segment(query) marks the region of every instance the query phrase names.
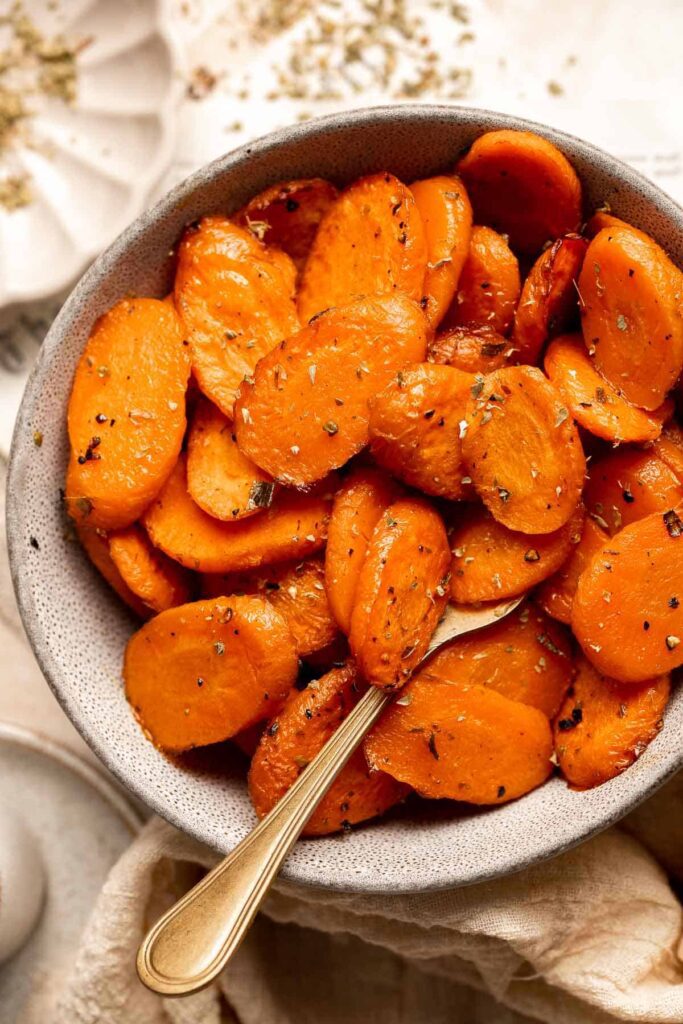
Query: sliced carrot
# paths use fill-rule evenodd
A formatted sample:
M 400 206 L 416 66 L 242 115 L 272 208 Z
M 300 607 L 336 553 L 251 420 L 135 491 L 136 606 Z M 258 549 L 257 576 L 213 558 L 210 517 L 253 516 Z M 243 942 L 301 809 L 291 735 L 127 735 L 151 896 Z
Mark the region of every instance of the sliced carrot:
M 351 664 L 334 669 L 302 691 L 292 693 L 284 707 L 263 734 L 252 761 L 249 773 L 249 792 L 258 817 L 264 817 L 285 794 L 309 762 L 313 759 L 357 702 L 366 685 L 357 680 L 355 667 Z M 347 829 L 352 825 L 380 815 L 406 795 L 409 789 L 382 772 L 369 771 L 362 750 L 356 750 L 319 804 L 303 831 L 303 835 L 322 835 Z
M 587 511 L 602 528 L 613 534 L 630 524 L 655 512 L 664 512 L 683 501 L 683 485 L 677 476 L 655 452 L 630 449 L 612 452 L 590 464 L 589 477 L 584 490 L 584 499 Z
M 330 607 L 337 622 L 344 633 L 349 634 L 353 606 L 358 579 L 373 531 L 383 513 L 400 496 L 401 487 L 381 470 L 365 466 L 359 466 L 350 473 L 335 497 L 329 524 L 325 560 L 325 580 Z
M 159 496 L 143 516 L 143 523 L 154 545 L 183 565 L 201 572 L 225 572 L 256 568 L 262 565 L 306 557 L 324 546 L 332 495 L 282 492 L 261 515 L 226 524 L 206 514 L 192 499 L 187 490 L 185 457 L 181 456 L 174 471 Z
M 653 451 L 682 482 L 683 480 L 683 429 L 676 421 L 670 420 L 664 427 L 660 436 L 653 445 Z
M 349 637 L 350 646 L 364 678 L 376 685 L 390 689 L 401 686 L 424 655 L 448 598 L 449 584 L 450 550 L 445 528 L 440 516 L 426 501 L 416 498 L 400 499 L 388 508 L 375 527 L 357 583 Z
M 275 488 L 270 478 L 245 456 L 238 447 L 232 422 L 215 406 L 203 397 L 197 405 L 192 418 L 187 442 L 187 479 L 189 492 L 194 501 L 208 514 L 222 520 L 231 521 L 255 514 L 272 504 Z
M 569 329 L 574 321 L 578 322 L 578 301 L 577 282 L 587 249 L 587 241 L 577 236 L 568 236 L 557 240 L 538 257 L 525 280 L 515 318 L 511 341 L 516 350 L 516 359 L 521 363 L 536 363 L 546 341 L 553 336 Z
M 426 320 L 416 304 L 399 294 L 362 300 L 351 305 L 327 311 L 260 361 L 252 379 L 243 383 L 235 408 L 235 424 L 238 443 L 243 452 L 272 477 L 289 485 L 302 486 L 323 478 L 329 471 L 344 464 L 368 443 L 368 398 L 383 388 L 404 363 L 424 359 L 426 348 Z
M 544 359 L 544 368 L 551 381 L 560 393 L 574 419 L 584 428 L 596 436 L 615 443 L 653 441 L 661 434 L 663 420 L 671 413 L 671 402 L 665 402 L 663 406 L 651 413 L 630 404 L 599 374 L 579 334 L 567 334 L 554 339 L 549 346 Z
M 117 594 L 139 617 L 144 619 L 149 617 L 150 610 L 129 587 L 119 571 L 111 556 L 109 543 L 106 532 L 77 526 L 76 528 L 79 540 L 90 560 L 107 582 Z
M 537 253 L 547 241 L 577 230 L 581 220 L 581 186 L 576 173 L 566 157 L 551 143 L 534 133 L 523 131 L 499 130 L 486 133 L 477 138 L 457 168 L 466 185 L 473 207 L 476 220 L 508 235 L 513 249 L 529 254 Z
M 153 547 L 145 531 L 136 523 L 129 527 L 109 534 L 109 547 L 111 558 L 130 590 L 153 612 L 160 612 L 172 607 L 185 603 L 190 599 L 192 586 L 190 574 L 175 562 Z
M 91 528 L 113 529 L 131 524 L 153 500 L 175 464 L 185 431 L 185 394 L 189 372 L 189 362 L 178 317 L 168 304 L 152 299 L 132 299 L 119 302 L 97 322 L 77 366 L 68 408 L 68 428 L 72 454 L 67 476 L 66 503 L 70 516 Z
M 320 222 L 338 196 L 338 190 L 329 182 L 320 178 L 298 179 L 273 185 L 251 199 L 233 218 L 241 226 L 247 229 L 266 245 L 275 246 L 284 250 L 300 271 L 308 255 Z
M 583 334 L 589 353 L 594 356 L 596 368 L 629 401 L 649 411 L 659 407 L 679 376 L 683 363 L 683 317 L 681 313 L 681 299 L 683 295 L 683 277 L 661 248 L 641 233 L 628 227 L 604 228 L 591 241 L 579 280 L 579 288 L 582 300 Z
M 419 675 L 420 679 L 489 687 L 508 698 L 537 708 L 552 719 L 557 712 L 574 675 L 572 649 L 567 632 L 530 602 L 525 603 L 498 623 L 450 642 L 426 662 Z
M 444 319 L 443 327 L 450 328 L 456 326 L 481 326 L 490 328 L 504 335 L 509 333 L 520 294 L 521 286 L 518 260 L 509 247 L 507 239 L 488 227 L 477 225 L 472 228 L 469 251 L 461 272 L 455 297 Z
M 329 307 L 345 305 L 359 296 L 401 293 L 418 302 L 422 298 L 428 257 L 427 243 L 421 218 L 410 190 L 390 173 L 381 173 L 360 179 L 344 191 L 322 219 L 303 272 L 298 297 L 299 314 L 304 322 Z
M 623 220 L 613 215 L 606 210 L 598 210 L 588 220 L 585 227 L 585 233 L 588 238 L 591 239 L 605 228 L 620 228 L 625 227 L 642 236 L 645 240 L 650 242 L 654 241 L 650 236 Z
M 628 526 L 610 539 L 602 550 L 595 555 L 580 577 L 572 609 L 572 628 L 587 657 L 600 672 L 625 682 L 639 682 L 673 670 L 683 662 L 683 506 L 661 513 L 657 512 Z
M 468 406 L 462 449 L 464 461 L 478 493 L 495 518 L 510 529 L 526 533 L 550 533 L 560 528 L 571 518 L 581 495 L 585 472 L 585 461 L 577 429 L 558 393 L 538 369 L 520 366 L 503 368 L 483 378 L 478 393 L 473 395 Z
M 428 363 L 419 363 L 405 368 L 382 390 L 370 400 L 370 448 L 375 460 L 400 480 L 429 494 L 457 500 L 473 494 L 471 486 L 463 482 L 464 472 L 461 453 L 460 426 L 475 377 L 451 367 Z
M 410 188 L 425 230 L 428 258 L 424 282 L 425 312 L 430 325 L 437 326 L 442 320 L 454 297 L 463 266 L 468 254 L 472 224 L 472 210 L 466 191 L 461 181 L 455 176 L 439 176 L 412 183 Z
M 133 635 L 127 644 L 124 662 L 124 678 L 127 697 L 146 735 L 160 748 L 170 751 L 182 751 L 228 739 L 254 723 L 270 716 L 296 680 L 298 661 L 293 642 L 285 622 L 266 600 L 254 596 L 233 596 L 183 605 L 160 613 Z
M 451 575 L 451 597 L 457 603 L 468 604 L 511 597 L 524 593 L 553 574 L 566 560 L 580 537 L 584 514 L 582 506 L 578 506 L 570 520 L 555 532 L 536 535 L 512 531 L 495 520 L 488 511 L 478 506 L 461 512 L 449 537 L 453 556 Z
M 428 351 L 428 361 L 445 365 L 470 373 L 487 374 L 508 364 L 513 353 L 510 342 L 491 327 L 470 325 L 452 327 L 439 335 L 430 343 Z
M 175 288 L 175 302 L 190 340 L 193 373 L 201 389 L 227 416 L 231 417 L 236 391 L 244 376 L 251 374 L 258 360 L 284 338 L 299 328 L 294 299 L 296 270 L 289 257 L 279 250 L 266 248 L 254 235 L 223 217 L 204 217 L 198 224 L 187 229 L 179 246 Z
M 589 662 L 580 657 L 576 679 L 559 713 L 555 726 L 555 745 L 558 762 L 565 777 L 574 789 L 587 789 L 602 784 L 627 769 L 644 751 L 660 730 L 670 690 L 669 676 L 651 678 L 638 685 L 625 685 L 600 674 Z
M 387 773 L 429 798 L 448 798 L 475 804 L 501 804 L 520 797 L 543 783 L 551 773 L 552 735 L 548 718 L 537 708 L 510 699 L 486 686 L 426 678 L 425 668 L 405 688 L 398 700 L 391 705 L 365 741 L 365 752 L 370 767 Z
M 221 596 L 233 594 L 258 594 L 268 600 L 284 618 L 294 639 L 298 656 L 304 656 L 323 649 L 337 637 L 337 626 L 331 615 L 324 583 L 324 566 L 321 558 L 310 558 L 299 562 L 289 562 L 252 573 L 204 575 L 202 579 L 202 591 L 207 596 Z
M 580 575 L 588 565 L 595 554 L 605 546 L 608 538 L 606 533 L 591 516 L 586 516 L 578 543 L 574 543 L 567 558 L 560 569 L 542 584 L 535 592 L 535 599 L 542 608 L 555 619 L 567 624 L 571 622 L 572 606 Z

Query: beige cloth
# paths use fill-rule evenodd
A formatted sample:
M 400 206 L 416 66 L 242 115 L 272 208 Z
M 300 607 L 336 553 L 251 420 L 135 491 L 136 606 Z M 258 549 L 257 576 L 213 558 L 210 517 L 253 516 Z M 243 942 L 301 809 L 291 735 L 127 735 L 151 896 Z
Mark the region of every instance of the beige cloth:
M 559 1024 L 605 1024 L 613 1020 L 683 1023 L 682 908 L 673 890 L 683 879 L 683 773 L 618 827 L 555 859 L 508 878 L 456 891 L 397 897 L 336 894 L 278 884 L 250 935 L 216 986 L 185 1000 L 162 1000 L 143 989 L 134 973 L 135 950 L 144 931 L 167 903 L 197 878 L 197 867 L 214 863 L 215 854 L 155 818 L 110 873 L 59 1001 L 55 1024 L 320 1024 L 521 1024 L 534 1020 Z

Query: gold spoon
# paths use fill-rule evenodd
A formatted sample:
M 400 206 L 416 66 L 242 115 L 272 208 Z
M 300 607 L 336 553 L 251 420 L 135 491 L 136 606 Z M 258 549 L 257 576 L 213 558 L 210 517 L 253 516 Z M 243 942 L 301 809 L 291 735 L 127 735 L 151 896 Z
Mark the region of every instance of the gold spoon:
M 164 995 L 176 996 L 189 994 L 209 984 L 226 965 L 246 934 L 270 886 L 310 816 L 355 749 L 397 693 L 371 686 L 336 731 L 279 802 L 231 852 L 159 920 L 143 940 L 138 953 L 137 968 L 140 979 L 149 989 Z M 449 640 L 491 624 L 509 614 L 522 601 L 520 597 L 510 601 L 477 607 L 449 605 L 432 638 L 421 664 Z

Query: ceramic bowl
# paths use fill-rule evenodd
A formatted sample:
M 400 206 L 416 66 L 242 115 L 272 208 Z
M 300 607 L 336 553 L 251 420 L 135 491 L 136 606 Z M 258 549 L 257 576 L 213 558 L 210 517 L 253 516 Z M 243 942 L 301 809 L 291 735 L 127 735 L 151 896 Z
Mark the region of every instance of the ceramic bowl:
M 205 213 L 235 210 L 255 193 L 282 179 L 320 175 L 343 183 L 370 172 L 388 168 L 406 182 L 452 167 L 459 152 L 484 131 L 505 126 L 540 131 L 569 156 L 583 181 L 588 209 L 608 200 L 614 211 L 650 233 L 681 263 L 683 259 L 683 211 L 661 191 L 626 166 L 588 144 L 544 127 L 481 110 L 419 105 L 370 109 L 327 117 L 275 133 L 231 153 L 197 172 L 131 225 L 86 273 L 64 306 L 46 340 L 25 394 L 15 430 L 9 475 L 8 522 L 11 561 L 17 596 L 26 631 L 48 682 L 77 729 L 114 774 L 147 805 L 180 828 L 221 851 L 228 852 L 256 822 L 245 791 L 244 765 L 234 766 L 224 746 L 179 763 L 164 756 L 145 739 L 127 705 L 121 685 L 122 652 L 134 622 L 74 542 L 67 539 L 60 497 L 67 458 L 65 412 L 74 369 L 94 320 L 121 297 L 132 294 L 162 296 L 169 287 L 169 252 L 186 224 Z M 397 893 L 459 886 L 512 872 L 567 849 L 613 823 L 669 777 L 683 763 L 683 691 L 673 695 L 661 733 L 629 771 L 589 793 L 573 792 L 557 777 L 517 802 L 485 810 L 454 804 L 409 804 L 397 813 L 342 836 L 301 841 L 285 865 L 284 876 L 292 881 L 342 890 Z M 34 445 L 35 430 L 43 434 L 42 446 Z

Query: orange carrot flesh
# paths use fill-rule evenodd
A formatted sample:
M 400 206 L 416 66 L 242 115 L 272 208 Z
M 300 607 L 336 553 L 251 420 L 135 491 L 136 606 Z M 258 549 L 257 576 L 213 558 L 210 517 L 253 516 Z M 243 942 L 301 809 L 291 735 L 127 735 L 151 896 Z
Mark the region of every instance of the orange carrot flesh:
M 254 723 L 270 716 L 296 680 L 298 662 L 292 639 L 283 618 L 263 598 L 234 596 L 184 605 L 161 612 L 130 638 L 125 652 L 124 675 L 127 697 L 145 731 L 156 745 L 167 751 L 181 751 L 229 739 Z
M 381 173 L 358 180 L 344 191 L 322 219 L 303 271 L 298 297 L 299 312 L 303 322 L 331 307 L 342 306 L 363 295 L 402 294 L 416 301 L 422 300 L 428 253 L 424 227 L 410 190 L 391 174 Z
M 198 225 L 187 229 L 179 247 L 174 297 L 190 343 L 193 373 L 201 389 L 227 416 L 231 418 L 236 391 L 245 375 L 251 374 L 258 360 L 284 338 L 299 329 L 294 297 L 296 269 L 289 258 L 279 250 L 266 248 L 254 235 L 223 217 L 204 217 Z
M 682 482 L 683 480 L 683 430 L 677 422 L 670 420 L 664 427 L 662 433 L 653 446 L 653 451 Z
M 440 334 L 430 343 L 428 351 L 428 361 L 438 364 L 447 365 L 465 372 L 485 375 L 508 364 L 513 351 L 508 340 L 491 327 L 485 326 L 468 325 L 453 327 Z
M 185 397 L 190 365 L 178 316 L 168 304 L 152 299 L 132 299 L 119 302 L 97 322 L 77 366 L 68 408 L 68 429 L 72 452 L 66 483 L 66 504 L 71 517 L 90 528 L 112 529 L 130 525 L 153 500 L 175 464 L 185 431 Z
M 641 235 L 647 242 L 655 242 L 650 236 L 605 210 L 598 210 L 590 217 L 585 226 L 584 234 L 590 239 L 594 238 L 599 232 L 605 228 L 626 228 Z
M 611 535 L 628 525 L 655 512 L 664 512 L 683 501 L 683 483 L 663 460 L 653 451 L 642 451 L 635 449 L 624 449 L 610 453 L 590 464 L 589 477 L 584 490 L 584 499 L 588 514 Z
M 672 671 L 683 662 L 683 507 L 663 513 L 656 513 L 629 525 L 610 539 L 602 550 L 595 555 L 580 577 L 572 609 L 572 628 L 587 657 L 599 671 L 623 682 L 638 682 Z
M 467 326 L 488 327 L 504 335 L 508 334 L 512 326 L 521 288 L 519 265 L 505 238 L 488 227 L 476 225 L 472 229 L 469 250 L 459 278 L 457 291 L 444 319 L 444 327 Z
M 76 527 L 78 538 L 89 559 L 120 598 L 141 618 L 146 619 L 150 613 L 150 609 L 128 586 L 111 556 L 109 541 L 104 532 L 83 527 Z
M 138 524 L 113 532 L 109 535 L 109 547 L 111 559 L 129 588 L 152 612 L 160 612 L 172 607 L 185 603 L 190 599 L 192 586 L 190 574 L 175 562 L 153 547 L 146 533 Z
M 580 498 L 585 474 L 585 460 L 577 430 L 558 393 L 538 369 L 520 366 L 503 368 L 485 377 L 477 394 L 471 397 L 468 407 L 462 444 L 463 459 L 479 495 L 496 519 L 511 530 L 535 534 L 550 533 L 560 528 L 570 519 Z
M 566 624 L 570 624 L 574 597 L 580 576 L 592 559 L 607 543 L 608 535 L 591 516 L 586 516 L 578 543 L 573 543 L 570 553 L 560 569 L 544 582 L 535 592 L 535 599 L 542 609 L 554 618 Z
M 349 637 L 350 646 L 364 678 L 376 685 L 391 689 L 402 685 L 423 656 L 448 599 L 449 585 L 450 551 L 446 531 L 440 516 L 426 501 L 418 498 L 400 499 L 388 508 L 375 527 L 357 583 Z
M 384 387 L 403 364 L 424 359 L 426 348 L 426 321 L 418 306 L 401 295 L 360 300 L 352 305 L 327 311 L 260 361 L 252 379 L 243 383 L 235 408 L 235 426 L 238 443 L 243 453 L 274 478 L 291 486 L 304 486 L 324 477 L 329 471 L 344 464 L 367 444 L 369 437 L 368 399 Z

